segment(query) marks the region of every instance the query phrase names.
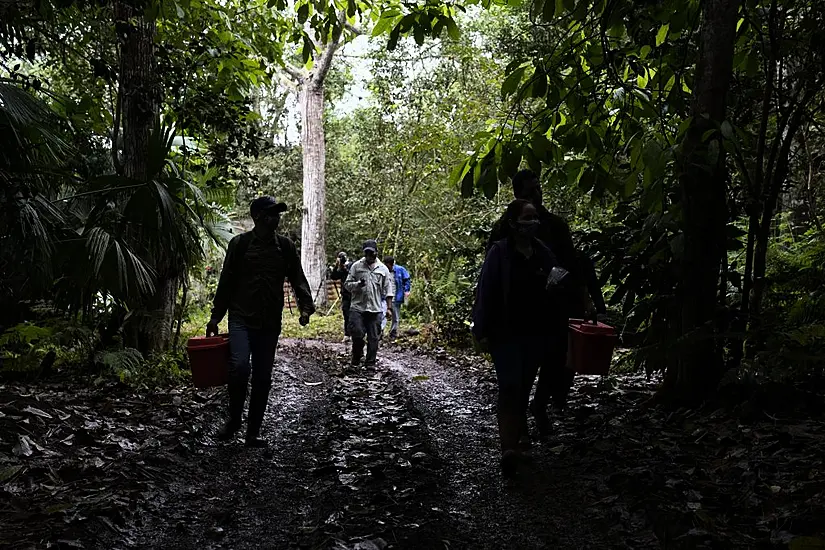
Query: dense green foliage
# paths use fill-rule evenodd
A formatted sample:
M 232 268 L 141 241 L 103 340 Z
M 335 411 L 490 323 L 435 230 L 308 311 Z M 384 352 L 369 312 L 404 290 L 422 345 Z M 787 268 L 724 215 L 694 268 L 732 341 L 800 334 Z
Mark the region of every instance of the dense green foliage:
M 523 166 L 541 172 L 547 206 L 569 219 L 581 247 L 597 261 L 623 342 L 649 372 L 683 363 L 682 352 L 708 340 L 721 365 L 775 376 L 820 374 L 823 342 L 822 247 L 825 48 L 822 2 L 750 0 L 735 4 L 737 15 L 729 84 L 719 121 L 702 114 L 698 80 L 710 54 L 703 49 L 710 8 L 692 0 L 658 2 L 537 0 L 528 4 L 317 2 L 220 2 L 192 0 L 178 3 L 51 3 L 3 5 L 0 32 L 0 326 L 5 361 L 14 365 L 98 364 L 111 370 L 140 371 L 128 358 L 154 355 L 161 362 L 203 318 L 231 225 L 245 226 L 248 201 L 259 193 L 273 194 L 293 205 L 281 228 L 300 242 L 302 181 L 301 148 L 294 138 L 294 92 L 280 76 L 287 64 L 312 68 L 326 38 L 340 31 L 346 43 L 366 32 L 370 45 L 355 56 L 340 55 L 326 82 L 327 253 L 330 263 L 340 249 L 355 257 L 361 240 L 371 236 L 412 272 L 415 280 L 409 313 L 436 327 L 442 342 L 469 345 L 466 327 L 486 233 L 510 197 L 509 178 Z M 715 269 L 712 319 L 685 319 L 683 313 L 697 248 L 704 244 L 724 255 L 701 269 Z M 143 85 L 129 91 L 127 48 L 145 30 L 153 46 Z M 691 208 L 697 166 L 718 184 L 706 210 Z M 368 96 L 344 112 L 355 68 L 368 69 Z M 79 331 L 75 344 L 59 326 Z

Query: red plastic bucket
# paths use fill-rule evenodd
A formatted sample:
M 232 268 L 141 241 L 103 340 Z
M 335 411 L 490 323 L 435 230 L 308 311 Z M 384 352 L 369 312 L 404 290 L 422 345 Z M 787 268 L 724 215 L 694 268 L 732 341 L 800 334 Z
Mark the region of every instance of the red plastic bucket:
M 228 381 L 228 370 L 230 349 L 228 335 L 221 335 L 216 337 L 198 337 L 190 338 L 187 343 L 187 351 L 194 385 L 199 388 L 204 388 L 225 385 Z
M 614 327 L 601 323 L 596 323 L 575 319 L 570 319 L 569 326 L 568 367 L 578 373 L 583 374 L 604 375 L 608 374 L 617 338 Z

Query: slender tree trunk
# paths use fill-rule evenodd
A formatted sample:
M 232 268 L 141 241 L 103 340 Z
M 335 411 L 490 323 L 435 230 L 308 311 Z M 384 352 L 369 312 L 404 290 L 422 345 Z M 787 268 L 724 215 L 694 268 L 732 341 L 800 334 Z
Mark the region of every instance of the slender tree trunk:
M 303 205 L 301 251 L 301 261 L 317 306 L 326 306 L 327 297 L 323 287 L 326 273 L 325 222 L 325 142 L 323 114 L 324 108 L 324 95 L 323 82 L 317 82 L 315 78 L 310 77 L 305 80 L 301 87 L 302 135 L 303 161 Z
M 152 129 L 159 112 L 160 96 L 157 79 L 154 47 L 155 25 L 153 21 L 147 21 L 141 11 L 122 1 L 117 1 L 114 7 L 117 34 L 120 41 L 120 77 L 119 82 L 123 143 L 122 167 L 124 176 L 143 182 L 149 178 L 149 146 Z M 140 351 L 149 354 L 168 349 L 171 333 L 170 327 L 174 308 L 173 290 L 176 286 L 177 279 L 173 274 L 165 274 L 165 266 L 156 265 L 158 276 L 155 295 L 148 298 L 143 305 L 146 309 L 146 320 L 140 323 L 137 339 Z
M 147 180 L 149 140 L 153 124 L 158 111 L 158 96 L 156 87 L 154 45 L 155 26 L 153 22 L 145 20 L 141 12 L 122 2 L 117 2 L 115 6 L 116 28 L 120 41 L 120 75 L 119 88 L 122 94 L 120 101 L 122 109 L 123 137 L 123 173 L 128 177 L 142 181 Z
M 663 397 L 673 401 L 688 402 L 699 401 L 715 387 L 722 373 L 721 355 L 716 341 L 717 293 L 722 258 L 726 247 L 725 228 L 727 219 L 725 154 L 719 138 L 703 141 L 704 132 L 717 127 L 725 119 L 726 111 L 725 97 L 729 89 L 739 2 L 735 0 L 707 0 L 704 4 L 692 110 L 693 121 L 683 144 L 680 180 L 685 245 L 681 266 L 679 290 L 681 332 L 680 361 L 670 368 L 662 389 Z

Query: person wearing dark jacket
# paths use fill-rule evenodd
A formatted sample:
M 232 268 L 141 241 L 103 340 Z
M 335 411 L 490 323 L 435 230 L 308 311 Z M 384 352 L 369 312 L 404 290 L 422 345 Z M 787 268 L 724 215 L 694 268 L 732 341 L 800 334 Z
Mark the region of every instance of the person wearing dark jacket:
M 284 280 L 288 278 L 296 297 L 302 326 L 306 326 L 315 310 L 310 290 L 299 260 L 295 246 L 291 240 L 277 233 L 281 214 L 288 209 L 285 203 L 277 203 L 273 197 L 263 196 L 251 202 L 250 213 L 255 225 L 253 230 L 234 237 L 229 243 L 213 305 L 211 318 L 207 326 L 207 336 L 217 335 L 219 324 L 228 311 L 230 354 L 228 391 L 229 395 L 229 419 L 218 434 L 220 440 L 232 439 L 241 426 L 249 379 L 251 370 L 251 390 L 245 444 L 251 447 L 266 447 L 266 442 L 259 437 L 270 390 L 274 357 L 281 329 L 284 303 Z
M 510 204 L 502 221 L 502 226 L 510 229 L 504 238 L 492 244 L 484 262 L 476 292 L 472 329 L 476 341 L 492 355 L 498 382 L 497 414 L 502 453 L 501 465 L 503 474 L 508 477 L 516 473 L 520 461 L 518 448 L 520 438 L 525 435 L 529 395 L 537 372 L 551 350 L 549 342 L 567 334 L 567 318 L 564 300 L 567 293 L 563 287 L 570 279 L 553 252 L 535 236 L 540 226 L 539 214 L 533 203 L 517 199 Z
M 352 299 L 352 294 L 344 283 L 348 277 L 352 262 L 348 261 L 346 253 L 342 251 L 338 255 L 335 266 L 332 268 L 331 279 L 335 281 L 340 281 L 340 294 L 342 306 L 342 311 L 344 319 L 344 341 L 348 341 L 351 336 L 349 325 L 349 318 Z
M 569 226 L 563 218 L 549 212 L 543 205 L 543 196 L 538 176 L 530 170 L 521 170 L 512 179 L 514 198 L 528 201 L 536 208 L 539 222 L 536 237 L 551 250 L 562 268 L 569 272 L 569 283 L 570 291 L 563 297 L 564 303 L 560 305 L 568 317 L 578 317 L 580 311 L 585 316 L 593 316 L 593 305 L 587 292 L 587 285 L 582 263 L 575 248 Z M 566 331 L 548 335 L 549 350 L 539 372 L 534 399 L 530 406 L 530 410 L 535 419 L 538 430 L 542 434 L 549 432 L 551 425 L 546 408 L 552 399 L 557 409 L 562 409 L 565 405 L 569 391 L 572 386 L 574 373 L 567 368 L 567 354 L 568 340 Z M 505 220 L 507 213 L 493 226 L 487 245 L 487 249 L 505 237 L 508 230 Z

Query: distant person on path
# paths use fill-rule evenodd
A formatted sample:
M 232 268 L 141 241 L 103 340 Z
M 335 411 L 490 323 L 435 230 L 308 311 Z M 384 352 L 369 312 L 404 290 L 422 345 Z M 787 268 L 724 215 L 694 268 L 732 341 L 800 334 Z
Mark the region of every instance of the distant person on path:
M 348 342 L 351 336 L 349 329 L 349 319 L 352 295 L 344 283 L 348 277 L 352 262 L 347 259 L 346 253 L 342 251 L 338 254 L 335 265 L 332 269 L 331 280 L 341 281 L 341 301 L 344 320 L 344 341 Z
M 266 442 L 259 437 L 270 390 L 274 357 L 282 325 L 282 314 L 284 306 L 284 280 L 288 279 L 296 297 L 302 326 L 306 326 L 315 310 L 310 290 L 294 244 L 290 239 L 277 233 L 281 215 L 287 208 L 286 204 L 276 202 L 273 197 L 263 196 L 251 202 L 250 213 L 254 223 L 254 229 L 234 237 L 229 243 L 213 305 L 211 317 L 206 329 L 207 336 L 218 335 L 218 324 L 229 311 L 230 362 L 229 367 L 229 419 L 218 434 L 220 440 L 230 440 L 240 428 L 251 370 L 251 387 L 245 444 L 251 447 L 266 447 Z
M 542 243 L 552 251 L 561 266 L 571 274 L 570 284 L 572 291 L 567 294 L 563 308 L 568 317 L 595 316 L 592 303 L 588 294 L 580 260 L 574 244 L 569 226 L 563 218 L 549 212 L 543 205 L 543 196 L 538 176 L 530 170 L 521 170 L 512 179 L 513 192 L 516 199 L 525 200 L 531 203 L 538 212 L 539 225 L 536 236 Z M 565 406 L 575 373 L 567 368 L 567 354 L 568 340 L 566 331 L 555 335 L 550 343 L 551 347 L 546 360 L 541 366 L 533 402 L 530 407 L 540 433 L 544 435 L 550 431 L 551 425 L 547 412 L 547 408 L 552 396 L 555 407 L 561 411 Z M 487 245 L 488 252 L 493 244 L 506 237 L 508 229 L 504 220 L 505 214 L 493 227 Z
M 372 366 L 376 364 L 382 311 L 382 304 L 389 307 L 387 314 L 392 318 L 392 301 L 394 297 L 394 289 L 390 272 L 387 268 L 377 257 L 377 245 L 375 240 L 366 240 L 362 247 L 364 256 L 352 265 L 345 285 L 352 294 L 350 313 L 350 332 L 353 340 L 352 353 L 352 365 L 359 366 L 364 356 L 365 342 L 367 348 L 365 366 Z
M 545 362 L 554 342 L 567 334 L 567 313 L 564 306 L 565 286 L 571 275 L 563 269 L 552 251 L 536 237 L 540 225 L 539 214 L 533 203 L 517 199 L 509 205 L 501 223 L 510 230 L 504 238 L 492 244 L 482 267 L 473 312 L 473 334 L 482 347 L 490 351 L 495 366 L 499 389 L 497 413 L 502 452 L 501 466 L 503 475 L 510 477 L 516 473 L 520 462 L 519 441 L 525 435 L 529 394 L 539 367 Z
M 391 255 L 384 258 L 384 263 L 392 274 L 395 282 L 395 293 L 393 303 L 393 319 L 390 332 L 390 339 L 394 340 L 397 338 L 402 306 L 409 297 L 411 290 L 411 278 L 409 273 L 406 268 L 400 265 L 396 265 L 395 260 Z

